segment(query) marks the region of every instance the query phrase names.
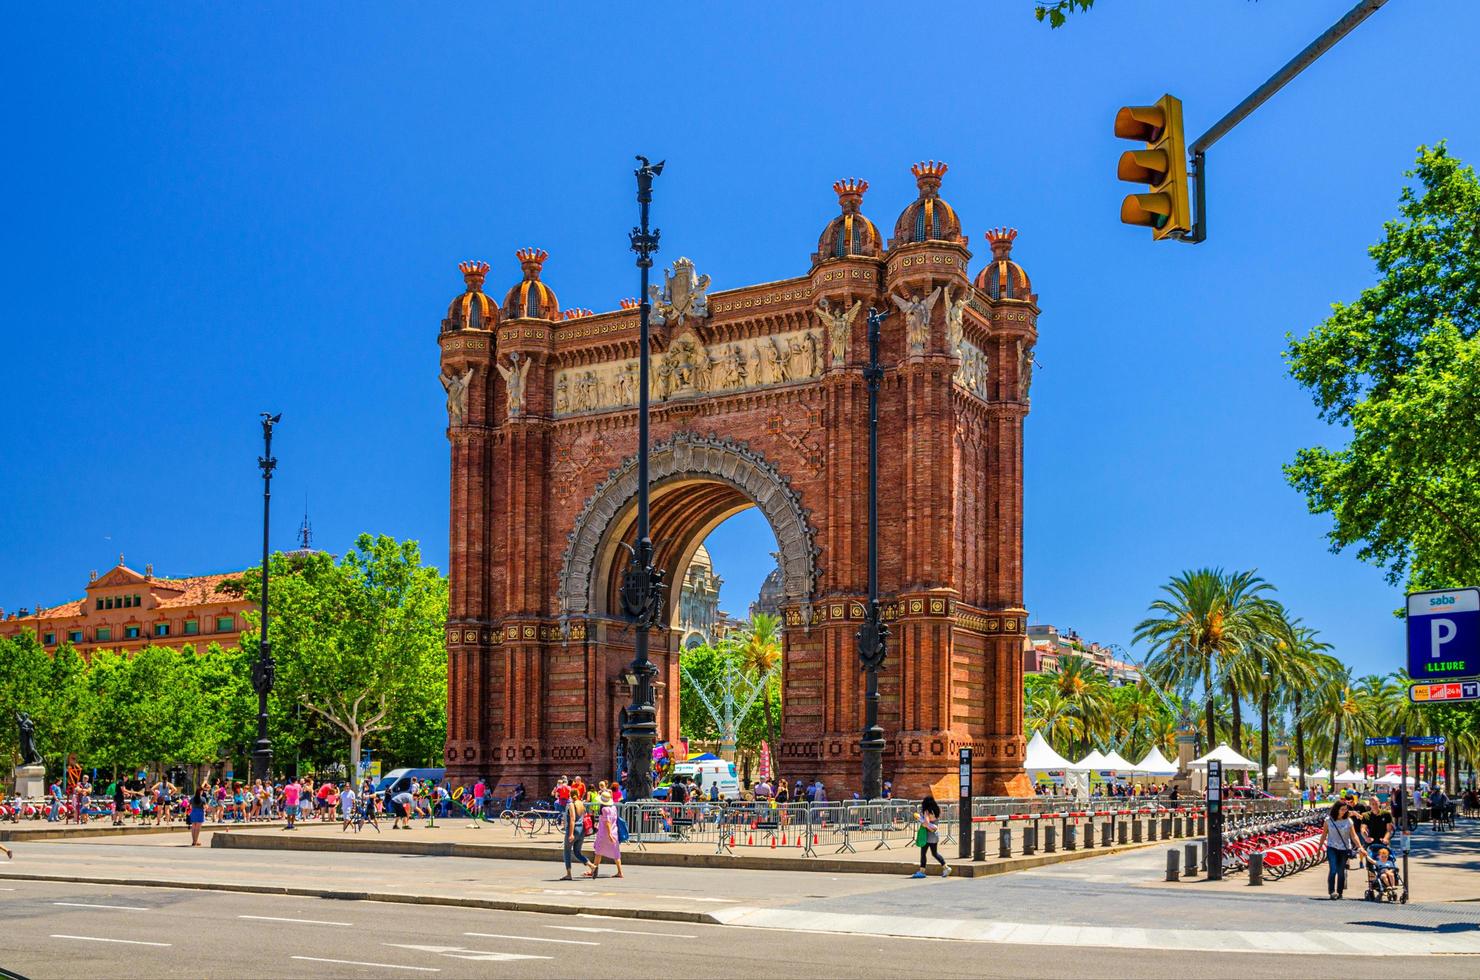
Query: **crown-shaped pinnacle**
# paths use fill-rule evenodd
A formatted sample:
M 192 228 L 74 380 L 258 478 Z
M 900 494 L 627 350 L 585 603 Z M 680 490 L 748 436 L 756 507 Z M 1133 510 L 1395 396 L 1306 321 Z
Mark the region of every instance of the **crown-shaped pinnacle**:
M 542 266 L 549 254 L 546 250 L 527 246 L 516 251 L 516 255 L 527 278 L 532 279 L 538 279 Z
M 920 162 L 911 167 L 911 171 L 916 178 L 919 189 L 923 191 L 932 191 L 938 189 L 943 175 L 948 171 L 947 163 L 930 160 Z
M 563 311 L 562 318 L 566 320 L 571 320 L 593 315 L 593 311 L 589 309 L 579 308 L 573 308 Z
M 1013 242 L 1018 235 L 1018 231 L 1012 228 L 1003 227 L 986 230 L 985 236 L 992 249 L 995 258 L 1004 259 L 1010 254 Z
M 620 308 L 623 310 L 629 310 L 636 309 L 639 305 L 636 299 L 631 297 L 620 299 Z
M 486 262 L 478 261 L 465 261 L 459 263 L 458 267 L 464 278 L 470 292 L 480 290 L 484 282 L 486 275 L 490 269 L 490 265 Z

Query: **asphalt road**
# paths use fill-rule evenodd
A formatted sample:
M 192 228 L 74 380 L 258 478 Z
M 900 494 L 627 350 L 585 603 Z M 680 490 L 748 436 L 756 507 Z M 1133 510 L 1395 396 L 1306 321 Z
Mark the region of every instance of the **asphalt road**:
M 650 977 L 657 975 L 704 977 L 896 977 L 907 976 L 1078 977 L 1082 976 L 1278 978 L 1353 976 L 1370 974 L 1375 961 L 1360 957 L 1124 951 L 839 935 L 582 916 L 534 914 L 184 890 L 9 880 L 0 891 L 0 965 L 26 978 L 305 977 Z M 1380 960 L 1383 975 L 1474 978 L 1475 961 L 1467 956 Z

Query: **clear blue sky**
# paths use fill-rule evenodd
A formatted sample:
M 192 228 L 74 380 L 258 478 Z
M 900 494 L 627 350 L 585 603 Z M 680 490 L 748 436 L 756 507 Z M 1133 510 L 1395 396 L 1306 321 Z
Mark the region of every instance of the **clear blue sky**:
M 632 153 L 668 159 L 654 206 L 667 261 L 688 254 L 724 288 L 801 274 L 835 202 L 829 183 L 845 175 L 871 181 L 865 212 L 887 227 L 914 193 L 909 164 L 926 157 L 950 162 L 943 190 L 976 244 L 990 225 L 1019 227 L 1017 252 L 1042 298 L 1040 362 L 1027 429 L 1027 600 L 1034 617 L 1122 643 L 1166 576 L 1189 565 L 1255 566 L 1363 672 L 1399 665 L 1398 593 L 1352 557 L 1327 554 L 1324 519 L 1309 516 L 1278 470 L 1298 447 L 1330 438 L 1280 365 L 1285 331 L 1303 331 L 1373 278 L 1364 250 L 1394 211 L 1399 182 L 1419 143 L 1448 137 L 1457 156 L 1480 160 L 1479 4 L 1395 0 L 1213 150 L 1210 242 L 1192 249 L 1119 225 L 1114 109 L 1172 91 L 1184 100 L 1190 135 L 1201 131 L 1351 5 L 1349 0 L 1109 1 L 1053 33 L 1032 19 L 1029 0 L 916 5 L 648 5 L 646 21 L 607 5 L 414 9 L 403 6 L 69 5 L 57 16 L 34 4 L 11 11 L 0 47 L 8 106 L 0 276 L 5 382 L 0 388 L 0 606 L 68 600 L 120 553 L 165 575 L 232 569 L 254 562 L 259 548 L 258 410 L 283 411 L 273 540 L 288 546 L 308 495 L 320 546 L 342 552 L 361 529 L 420 539 L 431 562 L 445 562 L 448 464 L 434 338 L 465 257 L 491 261 L 490 293 L 518 278 L 513 249 L 531 243 L 551 251 L 545 274 L 565 304 L 609 309 L 636 289 L 626 234 L 632 223 Z M 719 545 L 727 607 L 742 608 L 770 560 Z

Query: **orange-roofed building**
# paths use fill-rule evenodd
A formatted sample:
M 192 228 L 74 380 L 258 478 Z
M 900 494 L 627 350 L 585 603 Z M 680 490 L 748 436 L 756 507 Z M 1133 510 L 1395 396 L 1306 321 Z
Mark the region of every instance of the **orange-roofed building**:
M 213 642 L 227 647 L 238 645 L 245 624 L 242 613 L 256 605 L 250 599 L 216 591 L 219 584 L 226 579 L 240 576 L 241 572 L 174 578 L 155 577 L 150 564 L 142 574 L 123 564 L 121 555 L 119 564 L 101 576 L 91 575 L 83 598 L 52 607 L 0 612 L 0 636 L 16 636 L 31 631 L 49 652 L 67 641 L 87 658 L 95 650 L 135 650 L 152 645 L 178 648 L 188 644 L 200 647 Z

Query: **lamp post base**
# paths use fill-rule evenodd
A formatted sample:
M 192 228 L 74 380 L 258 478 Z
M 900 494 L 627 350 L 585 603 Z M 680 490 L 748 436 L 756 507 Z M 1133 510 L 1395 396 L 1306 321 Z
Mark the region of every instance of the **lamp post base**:
M 257 740 L 254 745 L 254 750 L 252 754 L 252 777 L 254 781 L 259 780 L 267 781 L 270 777 L 270 769 L 273 756 L 270 740 L 264 737 Z
M 879 799 L 882 795 L 882 758 L 886 744 L 882 729 L 878 724 L 864 730 L 860 743 L 863 770 L 862 775 L 862 797 L 866 800 Z

